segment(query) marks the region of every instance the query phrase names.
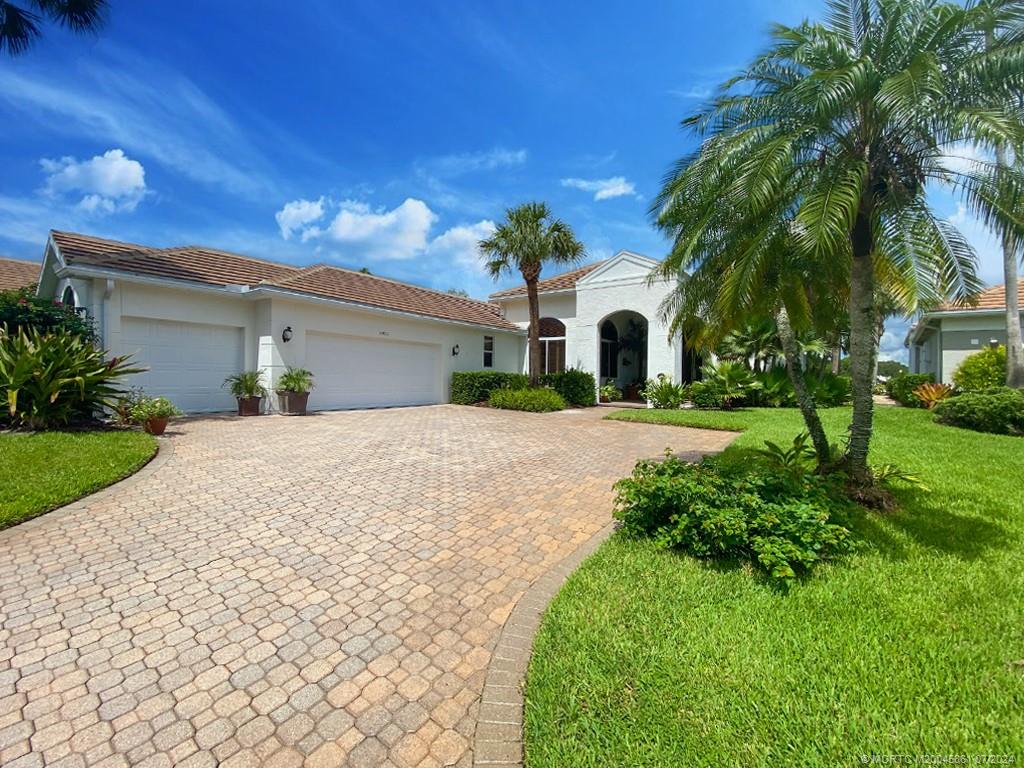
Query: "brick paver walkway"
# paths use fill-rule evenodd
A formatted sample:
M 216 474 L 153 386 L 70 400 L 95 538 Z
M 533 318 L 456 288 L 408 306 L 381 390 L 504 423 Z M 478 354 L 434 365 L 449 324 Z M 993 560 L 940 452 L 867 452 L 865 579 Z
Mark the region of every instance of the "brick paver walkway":
M 629 471 L 636 458 L 658 455 L 668 446 L 685 451 L 718 450 L 733 437 L 727 433 L 599 421 L 605 410 L 536 415 L 439 405 L 427 408 L 324 414 L 304 418 L 202 419 L 175 424 L 172 456 L 148 477 L 0 533 L 0 764 L 8 768 L 47 766 L 411 766 L 468 765 L 484 672 L 503 623 L 526 586 L 609 522 L 612 482 Z

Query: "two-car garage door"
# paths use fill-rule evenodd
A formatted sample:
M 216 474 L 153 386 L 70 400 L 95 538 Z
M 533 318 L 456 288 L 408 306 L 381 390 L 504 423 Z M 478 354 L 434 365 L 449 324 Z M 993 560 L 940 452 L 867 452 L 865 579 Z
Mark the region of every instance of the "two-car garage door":
M 310 399 L 311 409 L 332 409 L 434 404 L 441 401 L 441 346 L 311 332 L 306 335 L 305 367 L 314 372 L 315 389 Z M 124 317 L 122 321 L 121 350 L 133 353 L 133 361 L 149 370 L 133 378 L 132 386 L 140 386 L 149 394 L 166 396 L 185 412 L 226 411 L 234 409 L 235 401 L 222 386 L 225 378 L 242 370 L 244 365 L 244 335 L 241 327 Z
M 236 402 L 222 385 L 226 377 L 242 370 L 244 362 L 243 347 L 243 329 L 239 327 L 124 317 L 122 321 L 121 350 L 133 354 L 133 362 L 149 370 L 132 378 L 131 385 L 142 387 L 148 394 L 168 397 L 177 407 L 187 412 L 232 410 Z
M 379 339 L 309 332 L 306 336 L 306 367 L 314 372 L 316 388 L 310 398 L 310 408 L 331 409 L 435 404 L 441 401 L 440 382 L 441 346 Z

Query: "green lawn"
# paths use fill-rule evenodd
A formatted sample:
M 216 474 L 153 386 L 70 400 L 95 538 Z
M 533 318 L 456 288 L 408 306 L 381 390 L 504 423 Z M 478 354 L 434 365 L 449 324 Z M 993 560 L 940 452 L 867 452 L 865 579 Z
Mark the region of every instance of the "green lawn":
M 701 562 L 616 535 L 574 574 L 550 607 L 537 638 L 527 686 L 526 745 L 529 768 L 577 766 L 858 765 L 862 754 L 939 754 L 1012 753 L 1024 761 L 1024 441 L 935 425 L 926 411 L 879 408 L 872 462 L 891 462 L 920 476 L 930 490 L 899 490 L 900 511 L 886 515 L 865 512 L 853 525 L 863 543 L 858 552 L 821 568 L 786 593 L 741 566 Z M 610 418 L 747 430 L 728 451 L 736 453 L 767 438 L 786 443 L 803 427 L 797 411 L 671 412 L 634 410 L 614 413 Z M 849 421 L 848 409 L 824 411 L 825 428 L 838 440 Z
M 45 512 L 91 493 L 133 473 L 147 462 L 155 453 L 157 444 L 155 438 L 141 432 L 117 431 L 81 432 L 0 433 L 0 529 Z

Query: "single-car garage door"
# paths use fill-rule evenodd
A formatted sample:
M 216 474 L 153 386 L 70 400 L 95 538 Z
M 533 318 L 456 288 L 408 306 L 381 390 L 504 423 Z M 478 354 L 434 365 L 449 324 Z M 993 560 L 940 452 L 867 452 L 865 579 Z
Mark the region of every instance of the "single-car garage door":
M 122 321 L 122 350 L 134 353 L 133 361 L 150 369 L 129 379 L 131 386 L 141 386 L 150 395 L 167 397 L 180 409 L 189 412 L 232 410 L 236 402 L 222 385 L 225 378 L 243 370 L 243 329 L 239 327 L 124 317 Z
M 314 374 L 315 388 L 309 400 L 310 408 L 333 409 L 435 404 L 441 400 L 439 375 L 441 350 L 440 346 L 310 332 L 306 336 L 306 365 Z

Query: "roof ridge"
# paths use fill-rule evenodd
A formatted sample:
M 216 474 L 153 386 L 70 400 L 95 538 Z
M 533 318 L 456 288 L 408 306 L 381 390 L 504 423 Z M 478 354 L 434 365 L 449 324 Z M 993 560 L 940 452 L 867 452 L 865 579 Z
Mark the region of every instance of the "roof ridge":
M 35 265 L 36 266 L 41 266 L 41 262 L 33 260 L 27 259 L 23 259 L 12 257 L 0 255 L 0 261 Z
M 298 270 L 304 269 L 304 267 L 286 262 L 243 254 L 233 251 L 197 244 L 188 244 L 190 245 L 174 246 L 168 248 L 156 249 L 163 252 L 191 250 L 200 250 L 247 260 L 268 265 L 288 268 Z
M 138 250 L 160 250 L 154 247 L 141 245 L 137 243 L 92 235 L 64 230 L 50 229 L 50 234 L 82 239 L 98 241 L 124 246 L 128 246 Z

